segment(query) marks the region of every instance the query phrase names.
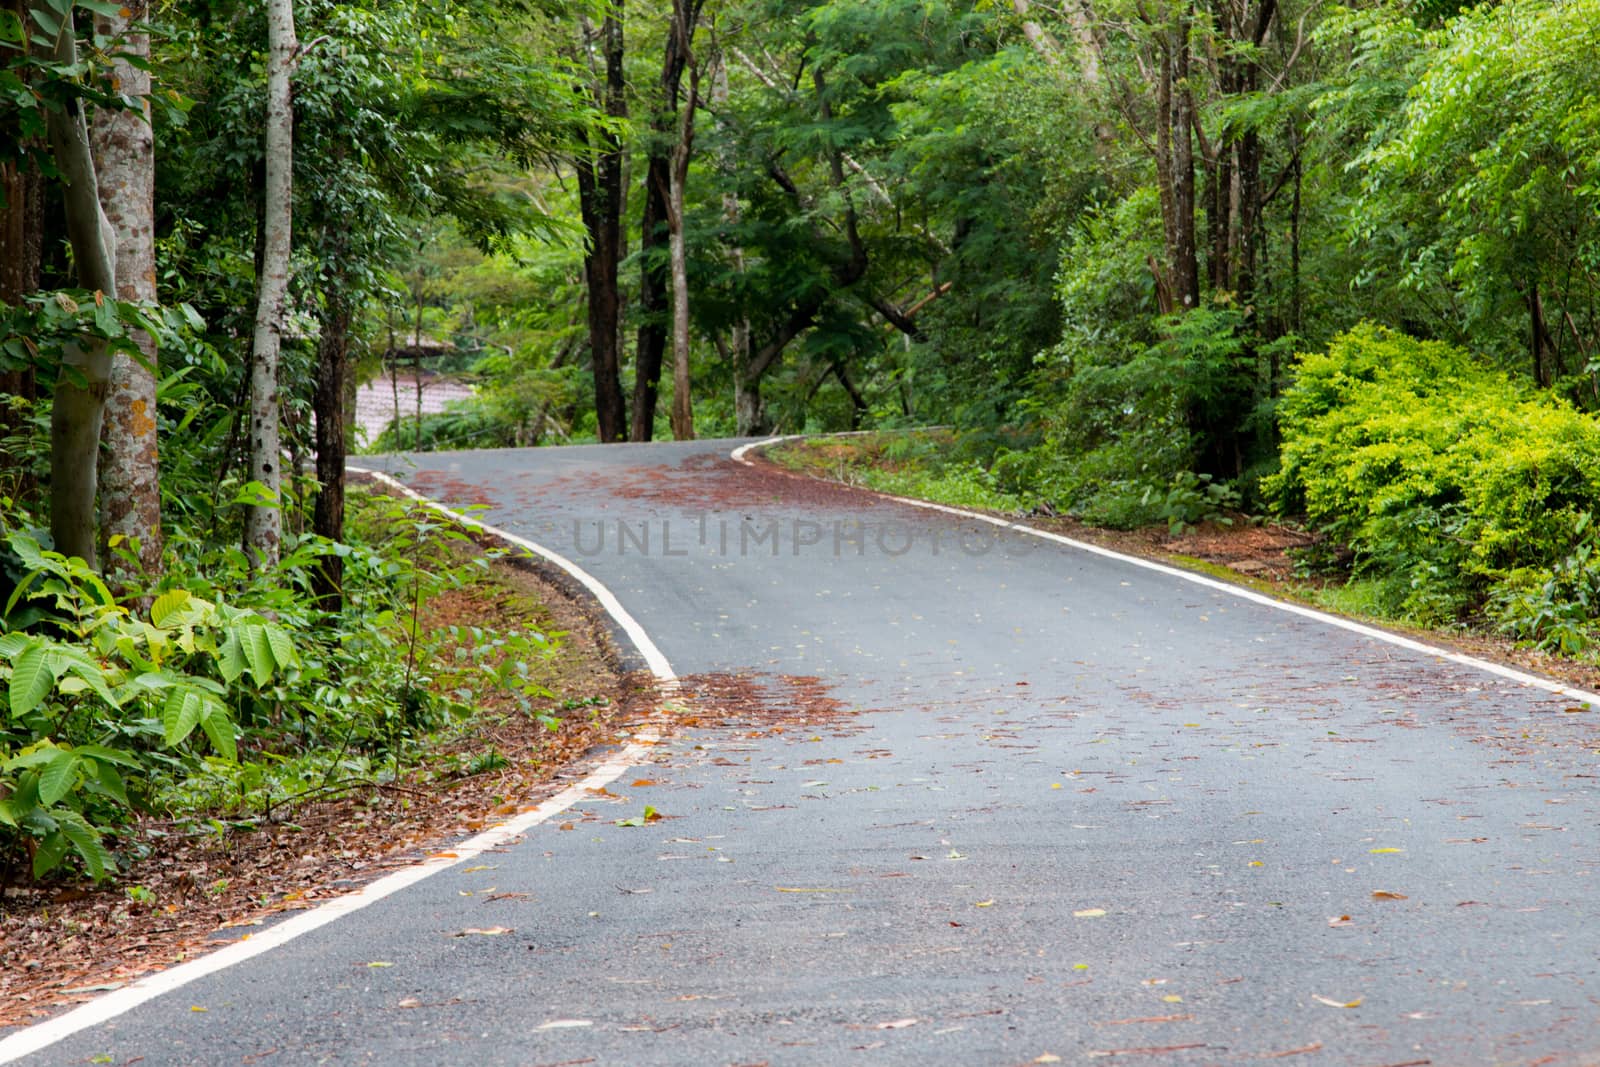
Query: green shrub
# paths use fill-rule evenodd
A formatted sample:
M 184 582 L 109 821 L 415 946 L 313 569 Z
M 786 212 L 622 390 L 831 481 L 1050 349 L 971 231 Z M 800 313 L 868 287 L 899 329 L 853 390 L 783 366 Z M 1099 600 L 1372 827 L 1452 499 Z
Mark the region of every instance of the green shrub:
M 1355 572 L 1379 580 L 1389 592 L 1386 607 L 1429 622 L 1442 621 L 1480 607 L 1492 591 L 1515 573 L 1550 571 L 1573 552 L 1575 522 L 1600 499 L 1600 423 L 1557 398 L 1514 383 L 1458 349 L 1364 324 L 1335 340 L 1327 352 L 1301 357 L 1298 379 L 1281 401 L 1282 459 L 1280 470 L 1263 481 L 1263 490 L 1282 512 L 1299 513 L 1353 550 Z

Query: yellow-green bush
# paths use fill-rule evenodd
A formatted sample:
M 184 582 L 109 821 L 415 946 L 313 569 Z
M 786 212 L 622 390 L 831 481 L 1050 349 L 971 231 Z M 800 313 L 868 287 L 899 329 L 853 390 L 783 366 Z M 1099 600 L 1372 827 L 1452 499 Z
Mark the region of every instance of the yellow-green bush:
M 1263 486 L 1281 511 L 1299 513 L 1353 550 L 1357 573 L 1388 583 L 1388 608 L 1437 622 L 1479 607 L 1510 575 L 1554 569 L 1571 555 L 1583 528 L 1576 520 L 1600 503 L 1600 422 L 1549 394 L 1517 384 L 1460 350 L 1365 324 L 1336 339 L 1327 352 L 1301 356 L 1297 381 L 1281 401 L 1282 466 Z

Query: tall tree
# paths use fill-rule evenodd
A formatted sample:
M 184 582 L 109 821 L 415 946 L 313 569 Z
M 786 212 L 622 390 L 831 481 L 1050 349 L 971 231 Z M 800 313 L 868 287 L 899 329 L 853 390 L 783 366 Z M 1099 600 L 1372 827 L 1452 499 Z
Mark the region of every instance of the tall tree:
M 105 340 L 87 339 L 66 346 L 52 404 L 51 427 L 51 530 L 57 550 L 97 565 L 96 524 L 98 451 L 111 367 L 111 352 Z M 116 240 L 99 202 L 96 171 L 82 97 L 70 95 L 48 114 L 47 124 L 55 164 L 64 185 L 64 203 L 68 237 L 80 286 L 94 292 L 97 304 L 116 294 Z M 34 0 L 29 9 L 34 23 L 41 28 L 56 27 L 48 48 L 49 61 L 59 70 L 77 70 L 76 26 L 70 4 L 63 13 L 47 0 Z
M 668 200 L 670 195 L 673 145 L 680 135 L 678 115 L 680 89 L 688 55 L 682 50 L 688 43 L 679 32 L 681 0 L 674 0 L 673 16 L 667 32 L 657 99 L 651 115 L 640 236 L 640 286 L 638 300 L 640 321 L 635 352 L 635 378 L 631 440 L 648 442 L 653 436 L 660 375 L 669 335 L 667 325 L 670 308 L 670 250 L 664 256 L 662 245 L 670 245 Z M 698 0 L 692 4 L 697 19 L 699 7 Z
M 675 440 L 689 440 L 694 438 L 690 369 L 690 317 L 684 211 L 688 169 L 693 147 L 696 109 L 698 102 L 699 71 L 693 53 L 693 41 L 702 0 L 674 0 L 671 32 L 677 39 L 676 50 L 683 58 L 689 77 L 687 95 L 679 110 L 677 141 L 671 151 L 667 200 L 672 284 L 673 322 L 673 374 L 674 390 L 671 425 Z
M 155 161 L 150 105 L 149 36 L 141 25 L 148 13 L 146 0 L 129 0 L 116 14 L 100 14 L 95 21 L 96 34 L 120 43 L 111 69 L 112 87 L 132 108 L 99 108 L 94 118 L 93 139 L 100 203 L 115 235 L 118 298 L 148 302 L 156 300 L 154 195 Z M 162 543 L 156 409 L 155 343 L 145 330 L 133 331 L 141 358 L 120 351 L 112 359 L 100 464 L 101 541 L 119 535 L 137 542 L 139 561 L 148 574 L 160 569 Z
M 292 176 L 294 115 L 289 82 L 297 48 L 292 0 L 268 0 L 268 88 L 266 114 L 263 244 L 251 358 L 250 477 L 264 488 L 267 499 L 247 506 L 244 540 L 254 565 L 269 569 L 279 558 L 282 533 L 278 366 L 286 305 L 292 243 L 293 180 Z
M 594 372 L 595 398 L 599 440 L 608 444 L 628 437 L 621 372 L 619 265 L 625 253 L 622 222 L 624 193 L 623 169 L 624 155 L 620 126 L 627 114 L 624 68 L 624 39 L 621 0 L 609 8 L 598 30 L 585 19 L 585 54 L 591 56 L 597 43 L 601 54 L 599 62 L 590 61 L 595 105 L 612 121 L 609 125 L 597 126 L 589 136 L 588 150 L 580 154 L 576 164 L 581 214 L 589 238 L 584 263 L 588 294 L 588 328 Z

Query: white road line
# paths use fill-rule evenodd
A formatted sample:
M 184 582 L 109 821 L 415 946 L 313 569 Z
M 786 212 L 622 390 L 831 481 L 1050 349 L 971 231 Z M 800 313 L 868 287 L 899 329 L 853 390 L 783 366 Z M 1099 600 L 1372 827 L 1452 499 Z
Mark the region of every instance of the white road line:
M 1432 645 L 1331 614 L 1275 598 L 1224 581 L 1010 521 L 954 507 L 862 489 L 883 499 L 993 525 L 1196 584 L 1237 598 L 1329 625 L 1415 652 L 1430 655 L 1585 704 L 1600 706 L 1600 694 L 1572 687 L 1493 662 Z M 803 439 L 806 435 L 776 436 L 740 446 L 731 453 L 732 460 L 751 466 L 750 453 L 782 442 Z
M 593 791 L 610 784 L 630 768 L 646 761 L 660 738 L 652 727 L 637 732 L 629 745 L 589 773 L 585 778 L 540 804 L 453 847 L 371 883 L 361 889 L 318 906 L 194 960 L 144 978 L 48 1020 L 19 1030 L 0 1040 L 0 1064 L 13 1062 L 84 1030 L 102 1024 L 150 1000 L 262 954 L 368 906 L 392 894 L 501 845 L 567 809 Z M 352 472 L 367 474 L 463 524 L 489 533 L 545 558 L 572 576 L 593 594 L 634 644 L 667 695 L 676 692 L 677 679 L 667 659 L 643 628 L 602 583 L 561 555 L 534 543 L 461 514 L 424 497 L 385 474 L 351 468 Z

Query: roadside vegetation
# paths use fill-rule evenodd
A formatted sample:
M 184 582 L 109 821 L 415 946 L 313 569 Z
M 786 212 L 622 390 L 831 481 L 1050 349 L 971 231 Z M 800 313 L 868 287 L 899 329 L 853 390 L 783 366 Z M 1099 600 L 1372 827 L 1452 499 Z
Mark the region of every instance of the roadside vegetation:
M 1425 625 L 1484 628 L 1562 655 L 1592 655 L 1597 636 L 1600 373 L 1600 0 L 1302 2 L 1298 0 L 1107 0 L 1061 5 L 910 0 L 683 0 L 643 3 L 130 3 L 0 0 L 0 684 L 0 879 L 14 884 L 114 878 L 138 860 L 129 828 L 145 817 L 242 827 L 337 789 L 382 790 L 437 767 L 429 753 L 471 733 L 473 708 L 491 689 L 551 717 L 549 686 L 517 668 L 562 655 L 539 623 L 428 629 L 426 604 L 482 582 L 486 566 L 444 551 L 455 534 L 427 516 L 346 486 L 347 452 L 939 427 L 813 457 L 874 488 L 971 506 L 1178 532 L 1261 516 L 1306 527 L 1300 570 L 1342 606 Z M 471 384 L 470 397 L 425 411 L 422 385 L 443 376 Z M 375 422 L 357 411 L 360 386 L 380 398 Z

